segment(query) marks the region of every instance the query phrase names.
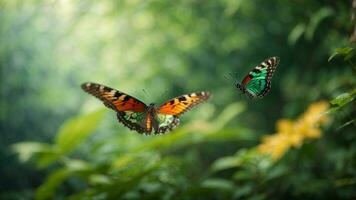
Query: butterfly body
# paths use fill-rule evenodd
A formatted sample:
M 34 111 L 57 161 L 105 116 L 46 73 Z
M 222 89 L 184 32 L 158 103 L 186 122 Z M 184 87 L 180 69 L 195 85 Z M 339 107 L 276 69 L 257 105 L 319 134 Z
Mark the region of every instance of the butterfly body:
M 156 104 L 152 103 L 148 105 L 133 97 L 124 93 L 106 86 L 94 83 L 82 83 L 82 89 L 103 101 L 104 105 L 116 111 L 117 115 L 118 121 L 130 129 L 138 132 L 139 133 L 151 134 L 154 129 L 154 134 L 164 133 L 173 130 L 180 122 L 178 116 L 182 114 L 196 105 L 205 101 L 210 97 L 210 92 L 201 92 L 184 95 L 174 98 L 158 106 Z
M 279 58 L 277 57 L 271 57 L 263 62 L 259 65 L 257 66 L 251 71 L 249 73 L 242 81 L 241 83 L 236 83 L 236 87 L 242 91 L 244 93 L 251 99 L 260 98 L 264 97 L 269 91 L 271 87 L 271 79 L 276 68 L 279 63 Z

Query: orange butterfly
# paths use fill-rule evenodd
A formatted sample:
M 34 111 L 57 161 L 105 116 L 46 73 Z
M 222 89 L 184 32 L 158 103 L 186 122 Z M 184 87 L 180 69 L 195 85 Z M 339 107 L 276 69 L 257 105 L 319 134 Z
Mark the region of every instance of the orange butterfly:
M 85 83 L 81 85 L 83 90 L 93 95 L 103 101 L 104 105 L 116 111 L 118 120 L 130 129 L 138 132 L 139 133 L 151 134 L 153 128 L 156 134 L 163 133 L 173 130 L 178 125 L 180 121 L 178 117 L 180 115 L 197 105 L 209 99 L 211 93 L 202 91 L 203 92 L 192 93 L 180 96 L 167 101 L 158 107 L 152 103 L 148 106 L 141 101 L 129 95 L 106 86 L 94 83 Z

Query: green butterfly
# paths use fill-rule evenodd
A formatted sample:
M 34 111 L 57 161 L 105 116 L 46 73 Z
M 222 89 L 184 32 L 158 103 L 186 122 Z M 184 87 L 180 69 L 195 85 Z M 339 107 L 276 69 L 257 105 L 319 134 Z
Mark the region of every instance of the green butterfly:
M 279 57 L 274 56 L 264 61 L 253 69 L 254 70 L 250 71 L 248 75 L 243 79 L 241 85 L 240 83 L 236 83 L 236 87 L 242 91 L 244 93 L 251 99 L 260 98 L 264 97 L 269 91 L 271 87 L 271 79 L 273 74 L 276 69 L 276 68 L 279 63 Z

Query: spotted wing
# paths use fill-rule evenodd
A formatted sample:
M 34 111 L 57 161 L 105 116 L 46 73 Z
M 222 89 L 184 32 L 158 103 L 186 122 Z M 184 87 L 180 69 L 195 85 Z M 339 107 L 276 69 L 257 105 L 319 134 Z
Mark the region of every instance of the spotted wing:
M 145 117 L 144 113 L 140 113 L 128 111 L 118 111 L 117 114 L 118 121 L 123 124 L 131 130 L 134 130 L 141 134 L 151 132 L 151 130 L 148 130 L 147 127 L 142 125 L 142 121 L 146 118 Z
M 158 109 L 158 113 L 168 115 L 178 116 L 189 110 L 195 106 L 209 99 L 210 95 L 211 96 L 209 92 L 203 92 L 200 92 L 183 95 L 172 99 L 162 104 Z
M 259 65 L 255 67 L 254 68 L 243 80 L 241 85 L 245 88 L 245 92 L 251 97 L 253 98 L 257 97 L 261 98 L 265 96 L 269 91 L 271 87 L 271 79 L 275 71 L 277 66 L 279 63 L 279 58 L 277 57 L 271 57 L 263 62 Z
M 144 112 L 146 107 L 144 103 L 133 97 L 124 93 L 103 85 L 94 83 L 85 83 L 81 85 L 81 86 L 84 91 L 91 94 L 96 97 L 103 101 L 104 105 L 116 111 L 125 111 Z
M 120 122 L 132 130 L 136 130 L 137 132 L 142 133 L 146 131 L 145 127 L 141 126 L 141 122 L 144 116 L 144 112 L 147 106 L 144 103 L 133 97 L 124 93 L 103 85 L 94 83 L 85 83 L 81 85 L 81 86 L 84 91 L 98 98 L 103 101 L 104 105 L 116 111 L 117 111 L 117 117 L 119 122 Z
M 158 115 L 159 125 L 158 129 L 155 129 L 155 134 L 161 134 L 172 131 L 175 128 L 179 125 L 180 121 L 178 117 L 178 116 L 171 115 L 159 114 Z

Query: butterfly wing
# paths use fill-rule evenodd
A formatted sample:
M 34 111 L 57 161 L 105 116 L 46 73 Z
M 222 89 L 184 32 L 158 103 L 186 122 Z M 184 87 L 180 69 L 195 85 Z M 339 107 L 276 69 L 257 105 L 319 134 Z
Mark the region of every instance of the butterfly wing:
M 104 105 L 116 111 L 125 111 L 144 112 L 146 107 L 144 103 L 133 97 L 124 93 L 103 85 L 94 83 L 85 83 L 81 85 L 81 86 L 84 91 L 98 98 L 103 101 Z
M 158 129 L 154 129 L 157 131 L 155 133 L 157 134 L 169 132 L 171 131 L 179 125 L 180 121 L 178 117 L 173 115 L 170 115 L 158 114 L 158 118 L 159 124 Z
M 128 111 L 118 111 L 117 114 L 118 121 L 131 130 L 134 130 L 139 133 L 147 133 L 152 131 L 150 130 L 149 130 L 145 127 L 147 126 L 142 126 L 142 121 L 146 119 L 144 115 L 144 113 L 140 113 Z
M 258 97 L 261 98 L 265 96 L 269 91 L 271 87 L 271 79 L 279 63 L 279 58 L 277 57 L 271 57 L 263 62 L 259 65 L 254 68 L 243 80 L 241 85 L 245 90 L 245 91 L 250 98 L 254 98 Z
M 158 113 L 169 115 L 179 116 L 180 115 L 189 110 L 195 106 L 209 99 L 210 95 L 211 96 L 209 92 L 203 92 L 200 92 L 183 95 L 172 99 L 167 101 L 161 105 L 158 109 Z
M 199 104 L 208 100 L 211 95 L 209 92 L 196 92 L 198 93 L 193 93 L 180 96 L 169 100 L 164 103 L 158 107 L 157 111 L 158 119 L 160 123 L 158 130 L 156 130 L 156 133 L 164 133 L 172 130 L 177 126 L 179 125 L 180 121 L 178 117 L 178 116 L 191 109 L 195 106 Z
M 117 115 L 118 121 L 122 123 L 130 129 L 135 130 L 140 133 L 147 131 L 142 125 L 141 127 L 141 122 L 144 118 L 144 113 L 147 107 L 144 103 L 133 97 L 124 93 L 106 86 L 100 84 L 92 83 L 85 83 L 81 85 L 81 86 L 84 91 L 98 98 L 103 101 L 104 105 L 116 111 Z

